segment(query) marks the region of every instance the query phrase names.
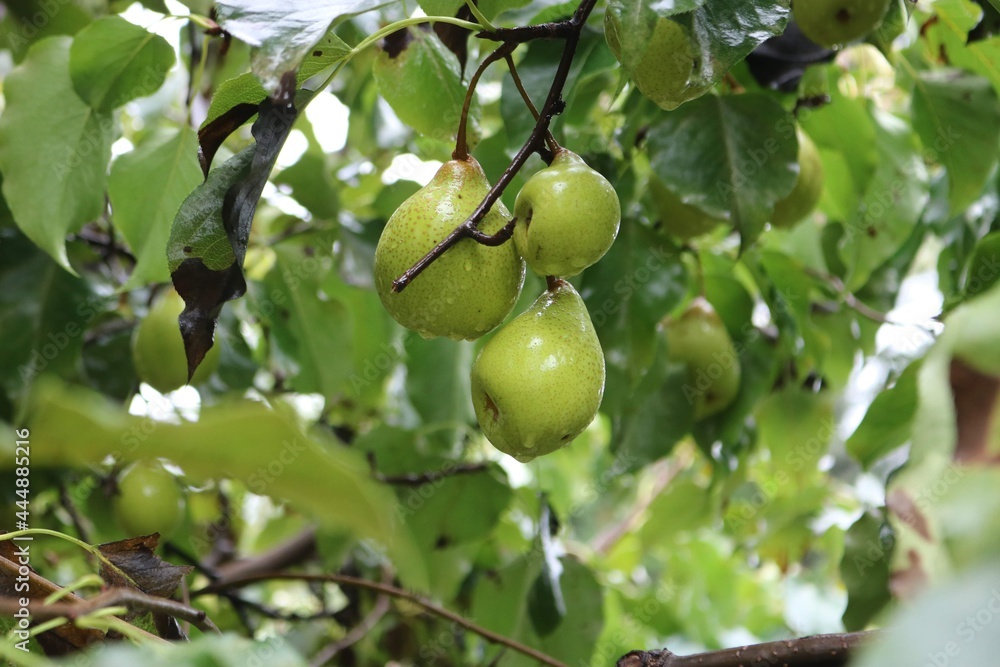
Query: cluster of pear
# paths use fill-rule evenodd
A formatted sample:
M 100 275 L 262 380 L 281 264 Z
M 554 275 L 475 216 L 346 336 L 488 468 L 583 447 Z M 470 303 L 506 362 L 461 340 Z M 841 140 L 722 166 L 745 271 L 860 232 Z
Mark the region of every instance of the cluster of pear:
M 410 268 L 471 215 L 491 187 L 477 161 L 472 157 L 447 161 L 428 184 L 404 202 L 387 221 L 375 252 L 375 285 L 384 306 L 396 321 L 426 337 L 444 336 L 471 341 L 498 327 L 512 310 L 523 285 L 525 264 L 548 279 L 548 287 L 529 308 L 501 328 L 483 347 L 471 370 L 472 402 L 482 430 L 494 447 L 524 462 L 567 445 L 593 421 L 602 400 L 605 378 L 604 355 L 586 307 L 578 292 L 566 280 L 601 259 L 617 236 L 621 215 L 620 201 L 611 183 L 572 152 L 561 148 L 547 167 L 530 176 L 515 200 L 513 242 L 490 246 L 465 238 L 439 256 L 402 293 L 393 291 L 393 280 Z M 505 227 L 513 217 L 498 200 L 477 227 L 484 233 L 494 234 Z
M 769 223 L 776 228 L 791 228 L 806 219 L 816 208 L 822 196 L 824 184 L 824 171 L 821 157 L 815 142 L 796 124 L 798 176 L 791 192 L 775 204 Z M 714 217 L 694 206 L 684 203 L 681 198 L 667 187 L 659 177 L 652 173 L 649 180 L 649 193 L 660 219 L 663 230 L 684 241 L 706 234 L 725 222 L 723 219 Z

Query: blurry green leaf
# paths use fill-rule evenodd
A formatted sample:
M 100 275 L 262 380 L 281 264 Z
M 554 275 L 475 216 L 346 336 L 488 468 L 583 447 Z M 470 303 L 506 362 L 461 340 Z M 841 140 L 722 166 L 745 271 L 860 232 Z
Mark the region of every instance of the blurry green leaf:
M 498 470 L 488 470 L 483 472 L 453 475 L 431 481 L 420 487 L 405 487 L 398 490 L 401 505 L 399 512 L 413 531 L 419 544 L 427 552 L 486 537 L 493 530 L 503 511 L 507 508 L 512 496 L 511 490 Z
M 165 135 L 142 144 L 135 150 L 115 159 L 108 181 L 109 193 L 115 226 L 125 238 L 137 259 L 136 265 L 123 290 L 127 290 L 152 282 L 166 282 L 170 276 L 167 261 L 167 244 L 172 224 L 180 206 L 191 192 L 203 181 L 199 164 L 197 139 L 192 129 L 186 126 L 172 135 Z
M 942 163 L 948 171 L 949 196 L 952 214 L 960 213 L 979 197 L 1000 153 L 1000 103 L 996 93 L 985 79 L 957 71 L 935 70 L 920 73 L 916 78 L 913 99 L 913 122 L 924 146 L 925 155 Z
M 110 455 L 122 461 L 164 457 L 182 467 L 188 474 L 205 479 L 224 477 L 241 480 L 250 491 L 288 500 L 329 525 L 388 543 L 395 536 L 394 546 L 405 549 L 392 519 L 393 503 L 390 492 L 371 481 L 368 467 L 357 455 L 316 433 L 305 434 L 290 417 L 250 401 L 203 409 L 198 422 L 173 424 L 134 417 L 95 394 L 78 389 L 48 384 L 38 390 L 29 420 L 32 436 L 48 444 L 34 453 L 33 462 L 37 466 L 83 465 L 98 464 Z M 239 442 L 238 456 L 224 444 Z
M 895 381 L 893 385 L 880 392 L 869 407 L 861 423 L 846 443 L 847 450 L 866 468 L 891 450 L 905 443 L 911 436 L 912 421 L 917 409 L 917 388 L 916 381 L 919 364 L 911 364 Z
M 855 289 L 865 284 L 874 270 L 893 255 L 911 236 L 929 198 L 928 175 L 911 128 L 897 117 L 878 110 L 872 110 L 876 131 L 876 145 L 880 158 L 879 166 L 870 181 L 859 206 L 845 226 L 845 236 L 842 242 L 841 254 L 849 270 L 847 285 L 849 289 Z
M 91 650 L 79 654 L 80 658 L 98 661 L 104 667 L 133 667 L 138 664 L 148 667 L 241 667 L 258 663 L 265 654 L 269 667 L 305 667 L 306 662 L 287 640 L 278 635 L 266 640 L 254 641 L 232 634 L 218 635 L 197 635 L 189 642 L 179 642 L 166 652 L 154 646 L 142 646 L 101 643 Z
M 653 170 L 684 202 L 695 206 L 716 217 L 729 217 L 741 236 L 742 247 L 746 249 L 760 235 L 777 201 L 791 192 L 797 177 L 797 145 L 792 117 L 770 97 L 761 93 L 722 97 L 710 96 L 691 102 L 677 110 L 667 113 L 649 130 L 648 149 Z
M 950 667 L 986 667 L 993 664 L 1000 650 L 1000 633 L 984 621 L 988 618 L 995 623 L 996 610 L 1000 605 L 1000 566 L 993 560 L 976 569 L 950 577 L 948 582 L 922 592 L 918 598 L 902 608 L 891 620 L 893 630 L 878 641 L 871 643 L 853 663 L 860 667 L 884 667 L 888 665 L 946 665 Z
M 41 41 L 31 49 L 27 59 L 7 76 L 4 86 L 5 108 L 0 120 L 0 169 L 3 173 L 3 194 L 18 225 L 28 237 L 47 252 L 65 269 L 72 272 L 65 250 L 65 235 L 100 216 L 104 208 L 106 172 L 115 125 L 110 114 L 91 109 L 74 92 L 69 73 L 70 38 L 57 37 Z
M 350 320 L 343 304 L 338 301 L 320 298 L 319 291 L 323 274 L 330 269 L 330 258 L 315 255 L 312 248 L 285 242 L 274 248 L 278 260 L 264 282 L 267 288 L 256 304 L 256 308 L 268 321 L 281 356 L 284 372 L 289 374 L 290 385 L 297 391 L 305 393 L 316 392 L 332 400 L 349 380 L 352 365 Z
M 712 520 L 712 514 L 715 509 L 709 490 L 688 477 L 672 480 L 663 492 L 651 502 L 647 511 L 648 517 L 638 533 L 643 547 L 647 549 L 654 544 L 670 544 L 676 539 L 702 526 L 708 525 Z
M 947 54 L 948 62 L 953 66 L 960 67 L 979 74 L 989 79 L 998 95 L 1000 94 L 1000 37 L 996 36 L 969 43 L 969 33 L 983 18 L 983 9 L 979 3 L 969 0 L 939 0 L 934 3 L 933 10 L 939 20 L 932 26 L 927 35 L 930 49 L 941 49 Z
M 70 49 L 69 68 L 74 88 L 78 95 L 95 109 L 102 111 L 110 111 L 136 98 L 147 96 L 159 89 L 175 61 L 174 51 L 166 40 L 118 16 L 108 16 L 93 22 L 77 34 Z
M 608 12 L 617 19 L 621 41 L 621 61 L 625 70 L 631 72 L 638 66 L 647 50 L 657 20 L 693 10 L 704 4 L 706 0 L 669 0 L 655 3 L 642 0 L 609 0 Z
M 90 284 L 63 271 L 54 261 L 14 229 L 0 230 L 0 341 L 0 384 L 14 394 L 22 392 L 42 373 L 53 373 L 68 377 L 76 375 L 85 331 L 101 309 L 105 300 L 95 295 Z
M 410 401 L 425 424 L 449 424 L 454 426 L 450 431 L 454 433 L 453 438 L 462 439 L 465 434 L 461 426 L 473 420 L 469 371 L 474 357 L 472 344 L 443 338 L 425 339 L 416 334 L 408 334 L 405 339 L 405 348 L 407 359 L 406 391 Z
M 889 585 L 889 565 L 893 547 L 893 539 L 890 527 L 884 520 L 866 512 L 853 524 L 845 535 L 845 550 L 840 566 L 841 577 L 848 592 L 848 605 L 843 617 L 845 628 L 849 631 L 863 630 L 891 600 Z

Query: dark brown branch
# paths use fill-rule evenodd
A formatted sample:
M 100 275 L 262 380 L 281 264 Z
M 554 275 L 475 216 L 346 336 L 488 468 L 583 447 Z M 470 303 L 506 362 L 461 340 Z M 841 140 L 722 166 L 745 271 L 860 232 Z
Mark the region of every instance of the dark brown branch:
M 560 27 L 554 37 L 565 38 L 564 49 L 546 99 L 539 113 L 539 117 L 531 133 L 503 173 L 474 212 L 439 244 L 393 282 L 393 291 L 400 292 L 428 266 L 452 246 L 464 238 L 471 237 L 468 230 L 473 230 L 485 216 L 529 158 L 532 153 L 544 148 L 544 140 L 553 116 L 561 112 L 564 105 L 561 95 L 566 84 L 583 27 L 597 0 L 583 0 L 570 20 L 551 25 Z M 524 34 L 517 29 L 501 30 L 494 31 L 493 35 L 512 34 L 512 38 L 500 41 L 524 41 L 554 36 L 548 32 L 524 39 L 519 38 Z M 528 28 L 539 28 L 542 26 L 528 26 Z
M 421 608 L 428 613 L 448 620 L 461 627 L 482 637 L 488 641 L 507 647 L 551 667 L 567 667 L 565 664 L 531 647 L 482 627 L 455 613 L 441 607 L 418 595 L 387 584 L 351 576 L 335 574 L 319 574 L 276 572 L 271 572 L 229 581 L 216 582 L 191 594 L 192 598 L 203 595 L 218 593 L 226 589 L 240 587 L 259 582 L 278 580 L 288 580 L 325 582 L 365 589 L 395 598 L 405 600 Z
M 512 57 L 508 54 L 505 59 L 513 81 L 526 106 L 529 110 L 536 122 L 539 118 L 539 113 L 532 101 L 524 86 Z M 551 163 L 551 159 L 561 148 L 550 131 L 546 131 L 546 141 L 551 155 L 542 157 L 547 163 Z
M 750 666 L 809 667 L 845 667 L 856 648 L 879 634 L 876 632 L 856 632 L 854 633 L 821 635 L 771 642 L 685 656 L 679 656 L 667 650 L 641 651 L 630 652 L 618 660 L 617 667 L 735 667 Z

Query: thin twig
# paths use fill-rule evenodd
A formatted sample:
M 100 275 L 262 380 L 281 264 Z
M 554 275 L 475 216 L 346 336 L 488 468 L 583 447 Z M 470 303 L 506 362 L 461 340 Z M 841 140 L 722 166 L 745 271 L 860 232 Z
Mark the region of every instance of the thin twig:
M 505 646 L 550 667 L 567 667 L 565 664 L 548 655 L 514 640 L 482 627 L 455 613 L 441 607 L 418 595 L 390 585 L 347 575 L 271 572 L 229 581 L 219 581 L 192 593 L 192 597 L 208 594 L 214 594 L 226 589 L 245 586 L 253 583 L 276 580 L 289 580 L 326 582 L 366 589 L 399 599 L 407 600 L 431 614 L 448 620 L 461 627 L 482 637 L 488 641 Z
M 539 114 L 524 86 L 511 55 L 507 55 L 505 59 L 513 81 L 527 108 L 537 122 L 539 118 Z M 546 142 L 552 155 L 547 158 L 543 157 L 547 163 L 551 161 L 551 157 L 558 153 L 561 147 L 556 141 L 551 131 L 546 130 Z
M 553 37 L 565 37 L 565 45 L 546 99 L 539 113 L 539 117 L 531 133 L 503 173 L 471 215 L 439 244 L 393 282 L 393 291 L 400 292 L 429 265 L 452 246 L 462 239 L 470 237 L 482 242 L 471 233 L 485 216 L 529 158 L 531 154 L 544 147 L 544 138 L 553 117 L 562 111 L 564 105 L 561 96 L 567 81 L 583 27 L 597 0 L 582 0 L 572 18 L 566 21 L 550 25 L 560 27 L 553 33 L 544 30 L 536 36 L 525 39 L 519 38 L 529 33 L 513 30 L 509 31 L 501 29 L 481 36 L 494 40 L 498 34 L 511 35 L 510 39 L 499 39 L 506 42 Z M 529 26 L 529 28 L 539 28 L 542 26 Z
M 48 605 L 33 601 L 28 604 L 29 613 L 36 620 L 46 620 L 56 618 L 65 618 L 71 620 L 88 615 L 100 609 L 121 606 L 134 610 L 160 613 L 192 623 L 203 632 L 219 633 L 219 630 L 204 611 L 198 610 L 173 600 L 149 595 L 138 590 L 126 588 L 112 588 L 92 598 L 75 602 L 57 602 Z M 0 597 L 0 613 L 13 614 L 20 606 L 19 601 L 12 597 Z
M 390 609 L 389 597 L 381 594 L 376 600 L 374 607 L 364 618 L 341 638 L 329 644 L 316 655 L 310 663 L 310 667 L 319 667 L 329 661 L 340 652 L 356 643 L 366 636 Z
M 819 271 L 807 266 L 802 269 L 809 275 L 826 283 L 837 293 L 847 306 L 854 310 L 860 315 L 879 324 L 887 324 L 897 326 L 911 326 L 911 325 L 895 321 L 884 314 L 870 307 L 859 299 L 850 291 L 839 277 Z M 912 325 L 923 329 L 933 335 L 933 328 L 914 323 Z
M 404 486 L 418 486 L 452 476 L 477 473 L 487 469 L 490 464 L 486 462 L 449 465 L 439 470 L 434 470 L 417 473 L 409 473 L 394 475 L 386 475 L 378 471 L 374 453 L 369 452 L 368 459 L 373 476 L 377 481 L 388 484 Z

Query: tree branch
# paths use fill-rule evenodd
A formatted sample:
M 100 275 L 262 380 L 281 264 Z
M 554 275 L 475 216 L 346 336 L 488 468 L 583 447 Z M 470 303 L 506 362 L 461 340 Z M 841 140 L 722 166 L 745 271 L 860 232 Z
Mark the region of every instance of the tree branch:
M 531 133 L 503 173 L 474 212 L 459 226 L 420 260 L 393 282 L 393 291 L 399 293 L 428 266 L 452 246 L 464 238 L 471 238 L 483 242 L 473 232 L 532 154 L 537 151 L 545 149 L 544 143 L 552 117 L 560 113 L 564 105 L 561 96 L 568 79 L 569 71 L 573 61 L 582 30 L 597 0 L 583 0 L 571 19 L 559 23 L 528 26 L 524 29 L 499 29 L 483 37 L 510 42 L 520 42 L 543 38 L 565 38 L 565 45 L 547 97 L 539 113 L 539 117 Z
M 685 656 L 676 655 L 665 649 L 650 651 L 632 651 L 618 660 L 617 667 L 737 667 L 765 665 L 785 667 L 845 667 L 852 654 L 859 646 L 877 636 L 879 632 L 856 632 L 854 633 L 819 635 L 796 639 L 771 642 Z
M 568 667 L 565 664 L 531 647 L 482 627 L 459 615 L 441 607 L 418 595 L 391 585 L 347 575 L 276 572 L 270 572 L 232 580 L 215 582 L 191 594 L 192 598 L 203 595 L 219 593 L 227 589 L 245 586 L 253 583 L 276 580 L 290 580 L 334 583 L 343 586 L 351 586 L 372 591 L 395 598 L 405 600 L 421 608 L 426 612 L 445 619 L 476 634 L 493 643 L 499 644 L 551 667 Z

